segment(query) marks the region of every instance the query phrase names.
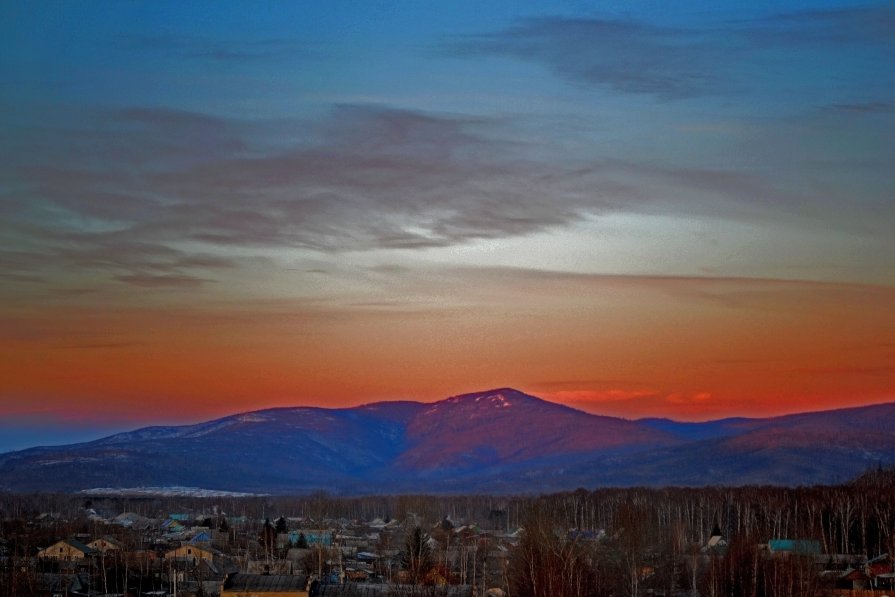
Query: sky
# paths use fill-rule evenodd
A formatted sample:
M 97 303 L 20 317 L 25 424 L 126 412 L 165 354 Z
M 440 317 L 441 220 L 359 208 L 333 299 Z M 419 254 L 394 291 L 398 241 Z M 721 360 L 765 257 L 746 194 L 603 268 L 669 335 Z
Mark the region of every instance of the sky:
M 236 412 L 286 405 L 341 407 L 383 400 L 431 400 L 506 385 L 589 412 L 632 418 L 659 416 L 685 420 L 777 414 L 895 401 L 895 8 L 891 3 L 727 1 L 523 2 L 341 1 L 269 2 L 12 2 L 0 7 L 0 451 L 97 437 L 112 430 L 195 422 Z

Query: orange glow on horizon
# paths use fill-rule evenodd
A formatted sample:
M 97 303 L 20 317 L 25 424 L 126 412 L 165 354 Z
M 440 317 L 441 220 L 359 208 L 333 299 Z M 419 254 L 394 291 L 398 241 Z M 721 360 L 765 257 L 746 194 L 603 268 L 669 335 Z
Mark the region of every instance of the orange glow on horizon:
M 702 281 L 690 282 L 683 294 L 668 295 L 669 283 L 625 284 L 588 280 L 575 282 L 581 292 L 569 292 L 568 282 L 544 283 L 510 302 L 480 302 L 475 309 L 444 307 L 410 313 L 368 309 L 244 305 L 218 309 L 133 308 L 125 309 L 58 308 L 53 312 L 23 309 L 16 316 L 21 334 L 0 344 L 1 408 L 8 412 L 20 402 L 38 401 L 57 412 L 85 412 L 137 421 L 172 420 L 192 421 L 259 408 L 302 404 L 339 407 L 383 400 L 407 399 L 430 401 L 465 392 L 508 386 L 594 413 L 634 418 L 656 416 L 695 421 L 728 416 L 759 416 L 881 402 L 895 398 L 893 289 L 747 282 L 714 286 Z

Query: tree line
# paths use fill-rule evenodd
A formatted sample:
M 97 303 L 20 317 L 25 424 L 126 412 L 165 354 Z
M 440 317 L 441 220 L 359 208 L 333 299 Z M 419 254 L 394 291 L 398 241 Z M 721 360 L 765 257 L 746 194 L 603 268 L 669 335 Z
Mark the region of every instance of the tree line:
M 759 547 L 772 539 L 816 540 L 823 554 L 860 554 L 868 557 L 895 552 L 895 485 L 892 471 L 872 471 L 848 485 L 788 488 L 771 486 L 680 488 L 609 488 L 538 495 L 495 496 L 483 495 L 388 495 L 341 497 L 319 492 L 303 496 L 267 496 L 236 498 L 144 497 L 137 498 L 58 495 L 0 495 L 0 545 L 8 556 L 23 557 L 71 531 L 100 531 L 83 517 L 86 508 L 115 513 L 129 511 L 157 519 L 171 512 L 215 513 L 226 526 L 224 515 L 244 517 L 270 544 L 275 533 L 284 531 L 287 520 L 329 521 L 411 520 L 401 562 L 415 583 L 425 578 L 451 577 L 451 525 L 474 523 L 484 531 L 482 538 L 461 546 L 473 548 L 483 567 L 489 555 L 511 531 L 515 531 L 512 547 L 497 578 L 509 597 L 538 597 L 542 596 L 670 594 L 684 590 L 703 595 L 743 595 L 753 597 L 820 594 L 825 588 L 817 572 L 817 557 L 770 557 Z M 24 524 L 49 511 L 70 522 L 37 526 Z M 711 535 L 722 535 L 727 546 L 721 551 L 706 550 Z M 432 551 L 426 544 L 429 536 L 445 547 Z M 471 574 L 453 575 L 459 579 L 477 578 L 474 564 Z

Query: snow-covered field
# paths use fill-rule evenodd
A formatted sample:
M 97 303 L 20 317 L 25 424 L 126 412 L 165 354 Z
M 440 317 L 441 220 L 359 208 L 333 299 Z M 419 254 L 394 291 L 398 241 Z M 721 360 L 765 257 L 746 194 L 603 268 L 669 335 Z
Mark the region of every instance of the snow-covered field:
M 119 496 L 166 496 L 189 497 L 248 497 L 259 496 L 264 494 L 219 490 L 206 489 L 194 487 L 172 486 L 164 487 L 148 487 L 114 488 L 110 487 L 86 489 L 78 492 L 86 495 Z

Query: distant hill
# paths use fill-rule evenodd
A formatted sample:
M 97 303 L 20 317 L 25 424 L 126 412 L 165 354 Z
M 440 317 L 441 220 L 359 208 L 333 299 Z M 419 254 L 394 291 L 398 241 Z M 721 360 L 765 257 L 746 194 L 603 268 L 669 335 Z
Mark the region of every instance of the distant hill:
M 628 420 L 589 414 L 506 388 L 448 398 L 437 403 L 385 402 L 344 409 L 302 407 L 270 409 L 239 414 L 194 425 L 144 428 L 81 444 L 34 448 L 0 455 L 0 491 L 75 491 L 100 487 L 199 487 L 210 490 L 268 493 L 293 493 L 321 489 L 344 494 L 396 492 L 543 492 L 595 486 L 750 484 L 797 485 L 845 481 L 881 464 L 895 464 L 895 403 L 763 419 L 729 419 L 700 423 L 682 423 L 661 419 Z

